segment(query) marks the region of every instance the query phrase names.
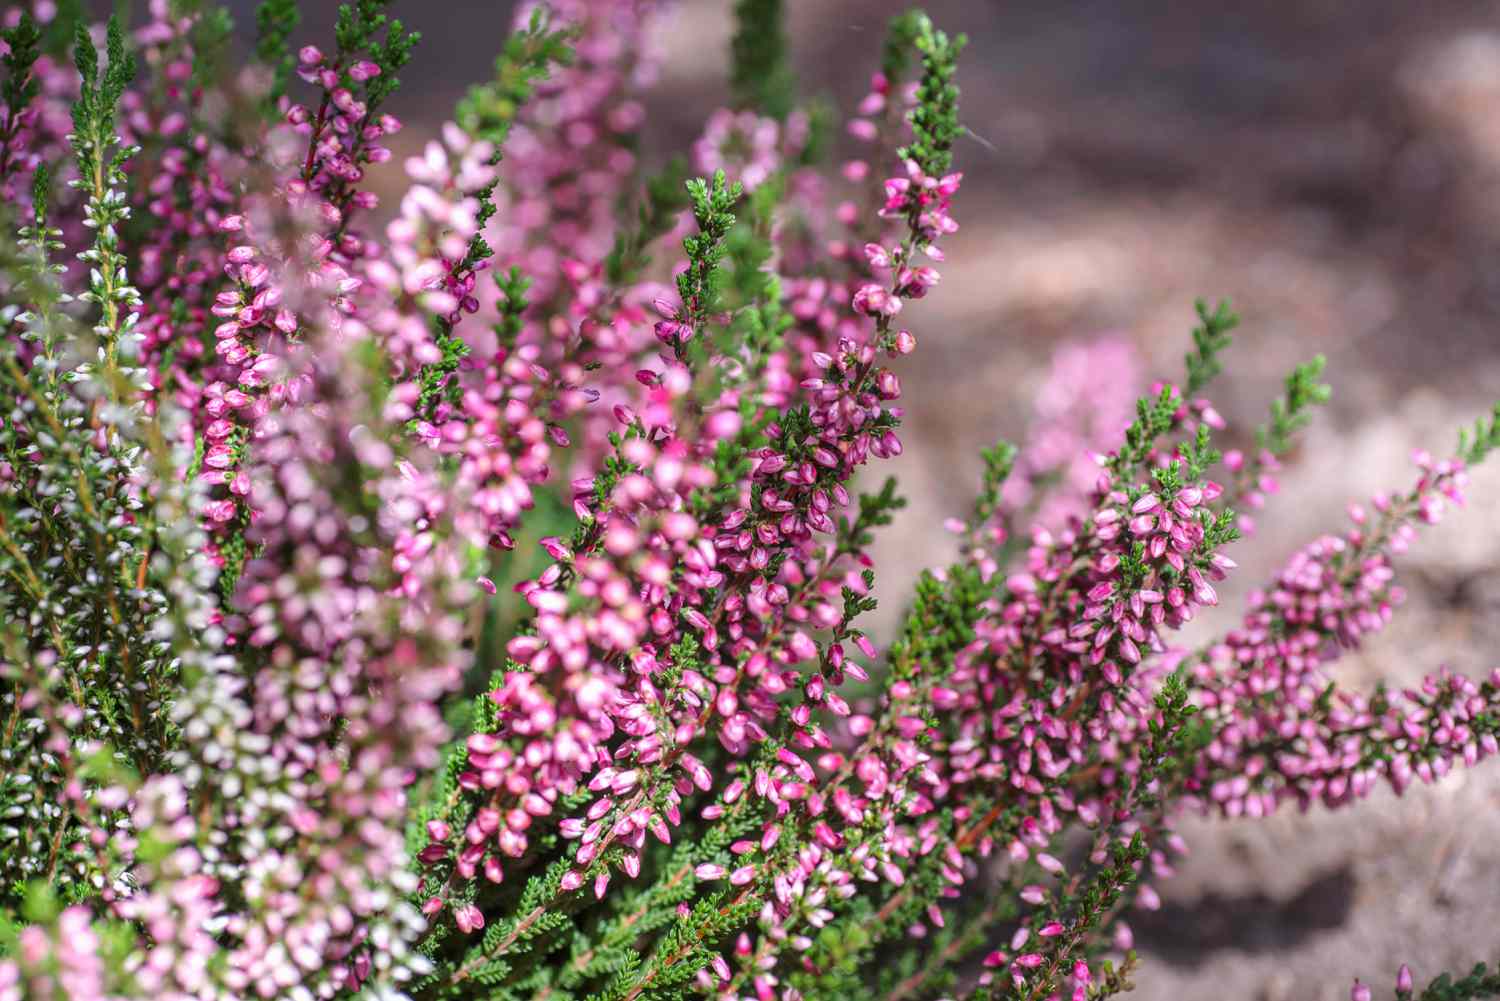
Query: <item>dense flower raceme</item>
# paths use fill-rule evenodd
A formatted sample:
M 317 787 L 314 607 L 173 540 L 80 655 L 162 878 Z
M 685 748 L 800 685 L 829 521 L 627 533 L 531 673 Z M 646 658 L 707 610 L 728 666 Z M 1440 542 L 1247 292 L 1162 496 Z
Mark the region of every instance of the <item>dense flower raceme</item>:
M 892 486 L 860 495 L 867 473 L 902 451 L 900 374 L 955 223 L 956 58 L 961 48 L 916 11 L 895 19 L 880 68 L 841 136 L 860 152 L 826 174 L 827 109 L 797 103 L 776 0 L 738 0 L 729 107 L 710 115 L 686 161 L 661 168 L 638 145 L 661 11 L 642 0 L 585 0 L 525 5 L 487 83 L 401 165 L 385 141 L 401 127 L 383 108 L 416 39 L 371 0 L 342 7 L 331 43 L 303 43 L 293 0 L 263 3 L 255 60 L 228 59 L 228 15 L 201 0 L 155 0 L 134 32 L 80 26 L 76 6 L 38 1 L 4 20 L 0 179 L 15 238 L 0 246 L 6 411 L 0 419 L 0 761 L 0 999 L 459 998 L 1101 998 L 1127 989 L 1130 907 L 1152 907 L 1183 843 L 1171 825 L 1187 809 L 1260 817 L 1288 802 L 1335 807 L 1491 756 L 1500 730 L 1500 681 L 1437 673 L 1407 692 L 1340 690 L 1324 673 L 1337 653 L 1385 625 L 1401 598 L 1393 564 L 1419 523 L 1435 522 L 1500 434 L 1483 420 L 1450 461 L 1420 456 L 1416 486 L 1351 511 L 1352 529 L 1312 541 L 1250 604 L 1240 625 L 1196 652 L 1173 646 L 1172 633 L 1217 603 L 1229 542 L 1249 531 L 1310 408 L 1326 397 L 1319 360 L 1296 369 L 1251 447 L 1219 456 L 1211 439 L 1226 426 L 1205 395 L 1236 318 L 1201 304 L 1185 379 L 1135 400 L 1136 363 L 1115 339 L 1063 350 L 1038 393 L 1030 442 L 987 450 L 982 488 L 951 564 L 922 576 L 896 642 L 879 650 L 858 621 L 874 604 L 870 539 L 902 505 Z M 383 211 L 368 180 L 382 166 L 409 183 Z M 1482 971 L 1423 997 L 1477 997 L 1494 979 Z
M 1376 497 L 1370 507 L 1350 506 L 1351 530 L 1344 535 L 1321 537 L 1296 555 L 1267 592 L 1254 593 L 1242 628 L 1228 634 L 1195 670 L 1203 680 L 1205 715 L 1215 722 L 1217 739 L 1206 748 L 1199 776 L 1212 802 L 1228 815 L 1260 816 L 1286 798 L 1319 799 L 1333 806 L 1367 794 L 1382 776 L 1399 792 L 1417 776 L 1428 783 L 1446 773 L 1456 757 L 1471 764 L 1497 750 L 1488 700 L 1495 678 L 1485 687 L 1443 672 L 1428 679 L 1417 690 L 1369 697 L 1330 691 L 1323 666 L 1339 650 L 1384 627 L 1402 597 L 1390 558 L 1407 547 L 1416 523 L 1436 524 L 1447 504 L 1460 503 L 1467 472 L 1461 458 L 1437 462 L 1424 453 L 1417 458 L 1422 474 L 1408 494 Z

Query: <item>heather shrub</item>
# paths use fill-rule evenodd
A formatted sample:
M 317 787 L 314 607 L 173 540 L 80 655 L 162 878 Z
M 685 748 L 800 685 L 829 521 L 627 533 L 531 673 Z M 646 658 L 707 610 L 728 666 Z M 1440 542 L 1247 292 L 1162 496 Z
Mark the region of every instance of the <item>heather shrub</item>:
M 1438 670 L 1412 690 L 1347 691 L 1327 668 L 1396 614 L 1398 556 L 1463 493 L 1467 469 L 1500 444 L 1500 409 L 1465 430 L 1448 458 L 1417 455 L 1412 482 L 1350 509 L 1349 525 L 1309 542 L 1249 600 L 1238 626 L 1197 649 L 1175 639 L 1236 566 L 1223 549 L 1274 512 L 1275 472 L 1328 392 L 1320 358 L 1294 369 L 1249 450 L 1218 450 L 1224 422 L 1207 397 L 1239 321 L 1226 304 L 1199 303 L 1183 370 L 1133 398 L 1139 359 L 1113 339 L 1064 347 L 1038 391 L 1028 440 L 987 449 L 972 510 L 949 521 L 955 549 L 911 584 L 894 641 L 877 646 L 862 618 L 875 607 L 871 542 L 903 506 L 881 463 L 902 452 L 901 359 L 918 349 L 923 310 L 959 215 L 964 130 L 954 72 L 964 46 L 916 10 L 894 20 L 853 117 L 798 93 L 777 0 L 740 0 L 726 71 L 734 97 L 680 157 L 640 148 L 661 12 L 652 0 L 561 0 L 525 5 L 485 80 L 405 164 L 391 164 L 389 98 L 419 41 L 374 0 L 341 5 L 333 38 L 304 39 L 295 0 L 262 3 L 254 52 L 237 51 L 228 15 L 209 0 L 153 0 L 141 25 L 91 25 L 80 4 L 36 1 L 6 10 L 0 116 L 0 578 L 0 999 L 577 999 L 1104 998 L 1128 991 L 1136 959 L 1129 922 L 1185 848 L 1173 822 L 1195 811 L 1250 821 L 1283 808 L 1333 809 L 1493 756 L 1500 731 L 1500 671 L 1478 680 Z M 1500 996 L 1500 976 L 1483 968 L 1420 987 L 1402 966 L 1394 995 L 1431 1000 Z M 396 205 L 378 203 L 375 172 L 407 179 Z

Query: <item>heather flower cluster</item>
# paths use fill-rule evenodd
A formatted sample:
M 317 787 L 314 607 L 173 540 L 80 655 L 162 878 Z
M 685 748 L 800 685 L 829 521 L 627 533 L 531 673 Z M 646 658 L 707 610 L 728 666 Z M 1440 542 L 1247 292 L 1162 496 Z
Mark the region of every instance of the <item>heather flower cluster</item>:
M 951 560 L 918 578 L 896 639 L 880 646 L 861 620 L 875 606 L 872 540 L 904 506 L 894 481 L 869 489 L 903 445 L 902 366 L 918 345 L 949 242 L 965 219 L 957 62 L 965 44 L 916 10 L 894 19 L 852 116 L 797 94 L 780 0 L 737 0 L 728 71 L 731 95 L 679 158 L 642 147 L 645 102 L 671 6 L 651 0 L 553 0 L 523 5 L 486 80 L 399 163 L 387 103 L 419 41 L 376 0 L 342 3 L 331 38 L 304 38 L 296 0 L 262 2 L 253 54 L 236 52 L 230 15 L 210 0 L 152 0 L 138 27 L 91 24 L 81 4 L 34 0 L 3 14 L 0 152 L 0 723 L 0 999 L 415 999 L 1100 999 L 1129 990 L 1132 909 L 1158 907 L 1186 811 L 1261 818 L 1284 806 L 1333 808 L 1478 763 L 1500 750 L 1500 680 L 1437 671 L 1410 691 L 1348 691 L 1329 681 L 1334 660 L 1397 614 L 1399 558 L 1415 533 L 1462 499 L 1467 470 L 1500 444 L 1500 409 L 1465 433 L 1452 457 L 1418 456 L 1414 485 L 1350 509 L 1350 527 L 1304 546 L 1216 641 L 1187 650 L 1173 634 L 1218 602 L 1231 542 L 1250 532 L 1301 429 L 1328 395 L 1319 358 L 1294 370 L 1249 449 L 1218 451 L 1225 422 L 1206 395 L 1238 319 L 1201 302 L 1183 376 L 1149 385 L 1127 344 L 1111 338 L 1063 349 L 1037 394 L 1029 440 L 993 447 Z M 1490 997 L 1500 974 L 1441 975 L 1420 993 L 1402 966 L 1397 998 Z M 380 205 L 375 174 L 406 179 L 398 198 Z

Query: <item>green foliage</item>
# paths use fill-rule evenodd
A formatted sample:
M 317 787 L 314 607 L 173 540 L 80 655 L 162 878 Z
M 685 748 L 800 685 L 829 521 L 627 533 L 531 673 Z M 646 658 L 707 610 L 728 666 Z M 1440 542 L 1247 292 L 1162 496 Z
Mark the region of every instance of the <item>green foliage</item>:
M 23 326 L 19 337 L 37 344 L 39 352 L 33 364 L 36 380 L 48 388 L 55 386 L 59 376 L 58 348 L 71 328 L 56 313 L 65 300 L 58 278 L 66 270 L 64 265 L 51 263 L 53 256 L 64 249 L 60 231 L 48 225 L 48 202 L 51 191 L 51 171 L 46 164 L 39 164 L 32 178 L 32 223 L 16 229 L 17 244 L 0 243 L 0 268 L 11 282 L 9 297 L 15 301 L 0 309 L 0 317 Z
M 1476 421 L 1472 431 L 1461 430 L 1459 434 L 1458 455 L 1465 463 L 1472 466 L 1482 462 L 1490 452 L 1500 447 L 1500 403 L 1496 403 L 1489 419 L 1481 418 Z
M 1187 380 L 1184 395 L 1190 398 L 1198 393 L 1223 370 L 1219 355 L 1233 343 L 1231 333 L 1240 323 L 1239 317 L 1233 313 L 1227 300 L 1221 300 L 1211 312 L 1205 300 L 1195 300 L 1194 308 L 1200 322 L 1192 331 L 1194 349 L 1185 358 Z
M 739 207 L 741 218 L 726 236 L 725 247 L 730 269 L 729 287 L 734 295 L 734 305 L 758 305 L 769 311 L 762 316 L 761 324 L 775 326 L 783 314 L 780 309 L 780 285 L 771 264 L 775 249 L 770 237 L 775 218 L 784 196 L 784 176 L 776 174 L 750 192 Z M 776 332 L 777 336 L 791 325 L 791 317 L 786 317 L 785 323 Z
M 1135 990 L 1135 986 L 1131 978 L 1140 964 L 1138 955 L 1133 949 L 1126 952 L 1121 963 L 1117 967 L 1112 959 L 1106 959 L 1101 962 L 1095 976 L 1095 982 L 1090 988 L 1087 995 L 1089 1001 L 1099 1001 Z
M 984 467 L 979 491 L 976 497 L 968 528 L 972 532 L 976 532 L 991 521 L 999 509 L 1003 487 L 1012 472 L 1018 451 L 1015 445 L 1002 441 L 980 451 L 980 455 Z
M 455 119 L 465 131 L 494 145 L 498 153 L 521 109 L 533 94 L 538 83 L 549 75 L 555 66 L 567 66 L 573 62 L 574 54 L 570 43 L 574 33 L 570 27 L 553 27 L 545 7 L 539 6 L 533 13 L 526 27 L 508 36 L 500 54 L 496 57 L 493 76 L 490 82 L 472 87 L 456 107 Z
M 790 61 L 783 0 L 737 0 L 735 7 L 736 28 L 731 40 L 730 86 L 735 105 L 781 120 L 792 111 L 796 97 L 796 84 Z
M 193 67 L 191 83 L 194 88 L 202 88 L 210 85 L 218 79 L 229 56 L 229 47 L 233 39 L 233 21 L 228 11 L 221 6 L 210 6 L 197 12 L 189 32 L 193 55 Z
M 431 419 L 439 403 L 445 399 L 450 403 L 457 404 L 458 385 L 450 379 L 457 371 L 462 361 L 470 352 L 469 344 L 445 329 L 436 337 L 436 343 L 442 354 L 441 360 L 423 365 L 419 373 L 418 381 L 420 388 L 418 401 L 415 408 L 417 414 L 422 418 Z
M 785 180 L 778 173 L 742 198 L 738 213 L 723 240 L 724 265 L 713 272 L 715 326 L 711 345 L 706 337 L 697 341 L 697 347 L 712 351 L 715 367 L 704 372 L 705 395 L 721 397 L 733 387 L 754 386 L 795 322 L 784 306 L 781 283 L 772 266 L 774 250 L 770 235 Z M 730 503 L 742 474 L 748 472 L 749 450 L 764 444 L 764 431 L 777 417 L 776 411 L 755 406 L 752 394 L 740 398 L 741 431 L 735 438 L 718 442 L 714 459 L 716 486 L 694 494 L 695 510 L 709 510 L 719 503 Z
M 567 858 L 558 858 L 540 874 L 530 877 L 514 907 L 507 911 L 508 917 L 489 924 L 479 942 L 468 949 L 461 963 L 444 976 L 441 972 L 432 981 L 456 986 L 471 981 L 480 985 L 497 983 L 507 975 L 514 959 L 544 944 L 569 925 L 569 916 L 554 908 L 567 893 L 562 888 L 562 879 L 573 867 Z
M 94 331 L 101 343 L 103 367 L 108 378 L 102 387 L 116 402 L 129 402 L 140 390 L 140 374 L 120 368 L 121 353 L 133 358 L 137 339 L 133 332 L 140 293 L 128 283 L 125 257 L 121 249 L 119 228 L 131 215 L 123 192 L 127 181 L 122 166 L 138 149 L 121 146 L 115 128 L 120 99 L 137 72 L 134 55 L 128 51 L 119 18 L 113 17 L 107 27 L 107 64 L 101 72 L 98 54 L 83 23 L 78 24 L 73 58 L 80 76 L 80 93 L 72 108 L 74 128 L 71 138 L 80 177 L 70 183 L 86 192 L 85 223 L 93 232 L 92 245 L 77 257 L 90 266 L 88 289 L 77 297 L 98 307 L 101 315 Z
M 6 106 L 6 140 L 10 138 L 17 124 L 17 119 L 39 92 L 39 83 L 32 74 L 33 67 L 40 54 L 41 32 L 28 12 L 23 12 L 17 26 L 0 31 L 8 50 L 2 60 L 6 73 L 4 82 L 0 86 L 0 98 Z
M 1284 396 L 1273 401 L 1270 422 L 1257 429 L 1256 437 L 1259 448 L 1281 456 L 1290 450 L 1293 436 L 1311 421 L 1310 407 L 1327 403 L 1331 395 L 1331 388 L 1320 381 L 1326 362 L 1320 354 L 1311 360 L 1296 367 L 1286 380 Z
M 286 91 L 296 65 L 297 59 L 292 37 L 301 20 L 299 0 L 262 0 L 256 11 L 257 38 L 256 53 L 260 62 L 272 70 L 272 82 L 266 96 L 267 108 L 273 108 Z
M 678 358 L 683 358 L 685 345 L 704 332 L 709 317 L 719 310 L 726 276 L 721 264 L 727 252 L 726 239 L 737 218 L 730 210 L 740 199 L 743 190 L 739 183 L 728 184 L 722 169 L 711 179 L 693 178 L 684 183 L 699 232 L 685 236 L 683 243 L 688 267 L 677 276 L 676 286 L 683 305 L 680 333 L 672 342 Z
M 1452 974 L 1444 973 L 1430 983 L 1418 994 L 1405 990 L 1397 991 L 1396 996 L 1399 1001 L 1470 1001 L 1500 997 L 1500 966 L 1491 971 L 1485 963 L 1479 963 L 1465 976 L 1455 979 Z
M 838 121 L 838 115 L 831 102 L 823 98 L 814 97 L 804 102 L 803 110 L 807 117 L 807 138 L 794 164 L 799 167 L 815 166 L 824 162 L 828 156 Z
M 660 938 L 648 960 L 635 969 L 636 961 L 629 962 L 605 990 L 590 996 L 590 1001 L 634 1001 L 638 998 L 665 999 L 682 997 L 679 990 L 712 960 L 716 947 L 727 937 L 743 928 L 760 908 L 760 901 L 750 898 L 746 890 L 732 896 L 722 892 L 705 895 Z
M 917 92 L 917 102 L 909 116 L 913 134 L 913 141 L 899 152 L 903 159 L 915 161 L 927 176 L 939 177 L 949 172 L 952 164 L 952 146 L 956 138 L 965 131 L 958 121 L 958 88 L 953 81 L 958 57 L 968 40 L 962 34 L 950 39 L 946 33 L 936 28 L 925 14 L 917 14 L 912 25 L 913 44 L 922 57 L 923 70 Z
M 913 52 L 917 51 L 917 42 L 922 33 L 924 23 L 928 21 L 927 15 L 919 9 L 913 8 L 892 18 L 888 26 L 883 46 L 881 73 L 893 87 L 906 76 L 910 70 Z
M 1208 469 L 1219 460 L 1220 454 L 1211 443 L 1211 433 L 1206 425 L 1200 424 L 1192 440 L 1183 442 L 1179 447 L 1180 459 L 1150 469 L 1150 475 L 1157 488 L 1164 496 L 1171 497 L 1178 491 L 1201 480 Z
M 176 732 L 168 714 L 178 666 L 170 648 L 150 627 L 167 600 L 146 578 L 151 525 L 137 489 L 143 472 L 129 408 L 92 408 L 90 401 L 104 391 L 98 373 L 79 361 L 88 340 L 60 308 L 64 300 L 49 256 L 62 246 L 45 219 L 46 171 L 41 171 L 34 187 L 36 220 L 16 231 L 22 245 L 0 244 L 0 270 L 11 281 L 6 293 L 27 308 L 5 307 L 5 319 L 35 350 L 23 357 L 14 338 L 0 343 L 0 388 L 11 403 L 0 429 L 0 464 L 32 472 L 9 480 L 0 496 L 0 649 L 0 762 L 0 899 L 14 899 L 31 880 L 44 880 L 68 903 L 88 895 L 104 867 L 98 854 L 87 850 L 75 813 L 76 791 L 112 777 L 110 752 L 144 771 L 159 766 Z M 107 749 L 103 762 L 56 754 L 56 742 L 70 739 Z M 18 700 L 25 692 L 37 700 L 24 715 Z M 64 732 L 64 704 L 77 716 Z
M 500 315 L 494 326 L 500 344 L 509 347 L 514 345 L 522 329 L 522 318 L 529 304 L 527 292 L 532 282 L 515 266 L 506 273 L 495 273 L 495 283 L 501 299 L 498 305 Z
M 44 53 L 60 61 L 68 58 L 72 51 L 76 36 L 76 26 L 87 20 L 86 0 L 58 0 L 57 8 L 52 20 L 42 30 L 41 48 Z
M 217 580 L 217 588 L 226 607 L 233 607 L 239 580 L 250 552 L 245 533 L 249 524 L 249 508 L 243 504 L 238 507 L 235 518 L 231 524 L 227 533 L 218 545 L 223 561 Z
M 355 0 L 340 5 L 335 24 L 335 36 L 339 52 L 346 55 L 364 54 L 380 68 L 381 73 L 363 84 L 368 112 L 372 114 L 401 84 L 397 72 L 409 61 L 411 52 L 420 39 L 420 33 L 407 31 L 400 20 L 390 20 L 384 12 L 392 0 Z
M 646 179 L 644 195 L 639 206 L 637 224 L 633 227 L 622 227 L 605 262 L 605 274 L 613 284 L 627 284 L 637 281 L 651 260 L 646 252 L 648 247 L 671 228 L 680 212 L 690 206 L 686 185 L 688 171 L 686 159 L 679 155 L 671 158 L 660 171 Z
M 945 875 L 943 853 L 932 852 L 915 860 L 899 889 L 881 883 L 847 901 L 836 919 L 823 925 L 812 938 L 812 945 L 802 954 L 801 967 L 790 972 L 788 981 L 807 997 L 851 997 L 868 993 L 870 977 L 878 978 L 888 952 L 895 950 L 913 924 L 925 921 L 928 909 L 942 899 L 950 884 Z M 849 847 L 860 845 L 867 851 L 879 852 L 886 833 L 876 824 L 855 832 L 857 838 Z M 938 815 L 933 835 L 945 841 L 953 840 L 960 828 L 950 809 Z M 980 794 L 968 804 L 978 813 L 990 807 L 990 799 Z
M 895 477 L 887 477 L 878 493 L 861 492 L 858 497 L 858 514 L 852 522 L 845 516 L 841 516 L 838 523 L 838 552 L 842 554 L 852 554 L 863 550 L 873 543 L 876 529 L 888 526 L 893 523 L 896 512 L 908 506 L 906 499 L 897 494 L 897 481 Z
M 99 937 L 98 959 L 103 977 L 112 982 L 115 990 L 122 992 L 133 989 L 133 985 L 116 971 L 124 970 L 126 959 L 135 940 L 131 927 L 125 921 L 94 921 L 90 929 Z M 71 902 L 63 898 L 50 886 L 42 882 L 35 882 L 28 887 L 17 915 L 24 923 L 45 929 L 50 938 L 60 933 L 56 926 L 63 909 Z M 0 958 L 21 956 L 19 937 L 23 924 L 0 911 Z
M 1196 722 L 1201 710 L 1192 703 L 1185 677 L 1179 672 L 1165 678 L 1154 699 L 1157 714 L 1148 723 L 1147 744 L 1141 759 L 1141 769 L 1133 779 L 1132 794 L 1144 810 L 1151 811 L 1162 805 L 1157 780 L 1181 770 L 1189 764 L 1188 759 L 1203 747 L 1209 735 Z
M 639 951 L 657 955 L 663 953 L 658 938 L 669 928 L 680 942 L 690 934 L 695 922 L 691 913 L 685 918 L 678 914 L 678 907 L 704 894 L 706 888 L 694 875 L 694 866 L 703 862 L 731 865 L 730 845 L 759 826 L 760 818 L 742 801 L 717 821 L 686 837 L 677 838 L 668 855 L 640 885 L 622 893 L 610 917 L 602 921 L 588 934 L 576 938 L 569 960 L 561 966 L 557 985 L 573 991 L 621 967 Z
M 1129 480 L 1134 471 L 1145 463 L 1155 447 L 1157 440 L 1176 426 L 1176 416 L 1184 401 L 1170 385 L 1164 385 L 1155 397 L 1145 396 L 1137 400 L 1137 416 L 1125 433 L 1123 444 L 1108 461 L 1108 467 L 1118 480 Z
M 39 164 L 33 176 L 32 193 L 32 207 L 34 223 L 37 233 L 45 232 L 45 222 L 51 184 L 51 172 L 46 164 Z M 61 249 L 60 243 L 56 249 Z
M 900 637 L 892 646 L 890 656 L 892 679 L 935 684 L 940 682 L 942 670 L 932 671 L 932 665 L 951 665 L 952 656 L 973 640 L 975 624 L 982 618 L 982 605 L 993 593 L 993 587 L 985 581 L 977 568 L 960 563 L 950 567 L 944 579 L 925 571 L 917 582 L 914 603 L 903 624 Z
M 101 182 L 105 172 L 111 165 L 105 158 L 106 151 L 117 143 L 115 125 L 119 101 L 126 88 L 135 77 L 136 67 L 134 55 L 127 50 L 123 29 L 117 16 L 112 17 L 108 24 L 106 49 L 108 61 L 101 76 L 98 54 L 84 24 L 80 22 L 75 31 L 74 62 L 80 76 L 80 94 L 72 109 L 74 128 L 73 144 L 79 161 L 80 173 L 86 178 L 98 178 Z M 97 188 L 104 186 L 96 181 Z

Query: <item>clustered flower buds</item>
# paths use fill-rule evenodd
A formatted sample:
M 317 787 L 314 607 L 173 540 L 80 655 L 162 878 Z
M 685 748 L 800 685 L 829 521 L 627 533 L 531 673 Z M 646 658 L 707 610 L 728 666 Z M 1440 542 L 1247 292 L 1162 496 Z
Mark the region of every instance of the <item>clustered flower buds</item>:
M 818 1000 L 853 996 L 1099 1000 L 1129 988 L 1132 908 L 1158 907 L 1186 810 L 1260 818 L 1284 805 L 1344 807 L 1386 782 L 1399 791 L 1500 750 L 1500 671 L 1478 680 L 1441 670 L 1406 692 L 1343 690 L 1326 675 L 1337 654 L 1388 623 L 1401 600 L 1396 561 L 1416 531 L 1462 499 L 1467 470 L 1500 444 L 1500 413 L 1479 422 L 1450 459 L 1419 455 L 1416 485 L 1352 510 L 1349 530 L 1312 541 L 1250 602 L 1237 628 L 1191 652 L 1173 634 L 1218 602 L 1232 544 L 1277 490 L 1275 472 L 1326 389 L 1320 358 L 1295 370 L 1251 449 L 1217 452 L 1224 421 L 1205 394 L 1237 318 L 1201 303 L 1184 377 L 1135 396 L 1141 366 L 1119 339 L 1064 349 L 1041 388 L 1029 442 L 994 447 L 952 560 L 920 577 L 895 642 L 879 647 L 860 621 L 875 605 L 872 538 L 903 506 L 893 484 L 862 494 L 871 472 L 903 452 L 901 373 L 961 214 L 956 39 L 915 11 L 896 18 L 868 92 L 842 130 L 797 97 L 779 0 L 737 0 L 728 106 L 709 115 L 688 157 L 648 175 L 640 138 L 663 12 L 653 0 L 565 0 L 523 5 L 493 71 L 402 165 L 386 142 L 403 126 L 384 109 L 417 39 L 376 0 L 341 5 L 332 40 L 302 40 L 295 0 L 262 3 L 256 59 L 233 65 L 228 15 L 212 4 L 153 1 L 141 27 L 94 32 L 74 5 L 35 2 L 1 15 L 0 210 L 12 223 L 0 262 L 0 1001 L 366 997 Z M 1424 998 L 1479 997 L 1496 976 L 1436 980 Z M 405 170 L 404 193 L 382 208 L 370 177 Z M 857 151 L 830 172 L 823 161 L 839 142 Z

